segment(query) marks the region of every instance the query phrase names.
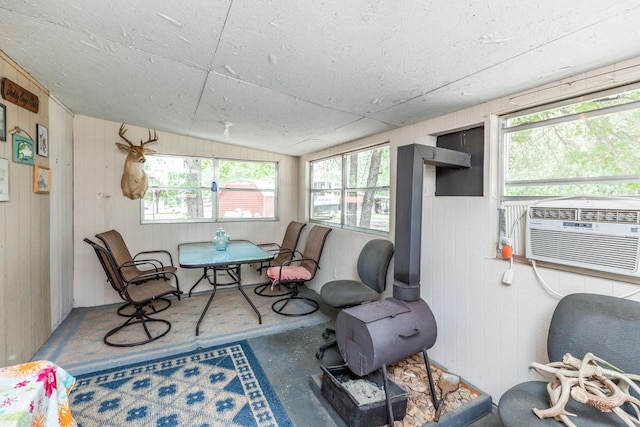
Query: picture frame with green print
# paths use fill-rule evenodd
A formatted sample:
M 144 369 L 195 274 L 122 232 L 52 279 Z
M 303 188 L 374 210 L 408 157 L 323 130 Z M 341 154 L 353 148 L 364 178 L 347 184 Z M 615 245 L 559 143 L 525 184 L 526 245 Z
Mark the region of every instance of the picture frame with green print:
M 14 133 L 13 138 L 13 162 L 25 164 L 30 165 L 34 165 L 34 144 L 33 140 L 23 136 Z

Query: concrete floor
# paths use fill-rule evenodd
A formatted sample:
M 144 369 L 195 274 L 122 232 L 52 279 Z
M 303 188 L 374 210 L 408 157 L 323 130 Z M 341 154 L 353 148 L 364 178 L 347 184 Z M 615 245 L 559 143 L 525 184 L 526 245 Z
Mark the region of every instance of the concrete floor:
M 317 360 L 315 356 L 318 347 L 325 342 L 322 335 L 326 327 L 332 326 L 337 310 L 321 305 L 321 310 L 333 320 L 327 323 L 268 336 L 253 338 L 248 340 L 261 365 L 282 402 L 295 426 L 346 426 L 339 415 L 312 385 L 312 377 L 321 373 L 320 365 L 329 366 L 344 364 L 337 348 L 327 350 L 322 361 Z M 502 427 L 496 412 L 494 403 L 494 412 L 468 425 L 474 427 Z M 305 294 L 320 302 L 320 297 L 313 291 L 305 290 Z

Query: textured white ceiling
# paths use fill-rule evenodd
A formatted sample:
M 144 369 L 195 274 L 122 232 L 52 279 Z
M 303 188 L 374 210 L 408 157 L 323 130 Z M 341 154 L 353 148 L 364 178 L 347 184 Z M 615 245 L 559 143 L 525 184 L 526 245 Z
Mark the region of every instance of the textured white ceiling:
M 186 3 L 163 0 L 59 0 L 47 2 L 0 0 L 0 49 L 23 67 L 74 113 L 176 133 L 294 155 L 299 155 L 423 120 L 626 59 L 640 55 L 640 3 L 636 0 L 599 1 L 591 0 L 384 1 L 304 0 L 190 0 Z

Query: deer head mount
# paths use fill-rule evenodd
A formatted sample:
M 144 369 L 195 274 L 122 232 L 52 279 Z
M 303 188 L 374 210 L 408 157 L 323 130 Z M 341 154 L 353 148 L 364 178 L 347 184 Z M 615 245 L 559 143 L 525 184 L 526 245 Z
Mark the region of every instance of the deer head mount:
M 155 153 L 155 151 L 145 147 L 145 145 L 158 140 L 155 129 L 152 138 L 151 131 L 148 129 L 149 137 L 147 141 L 140 141 L 140 145 L 134 145 L 125 135 L 127 131 L 123 123 L 119 130 L 119 135 L 128 145 L 123 144 L 119 142 L 115 143 L 118 148 L 127 152 L 127 156 L 125 161 L 123 174 L 121 180 L 121 186 L 123 195 L 133 200 L 144 197 L 148 186 L 148 177 L 143 169 L 143 165 L 146 160 L 145 153 Z

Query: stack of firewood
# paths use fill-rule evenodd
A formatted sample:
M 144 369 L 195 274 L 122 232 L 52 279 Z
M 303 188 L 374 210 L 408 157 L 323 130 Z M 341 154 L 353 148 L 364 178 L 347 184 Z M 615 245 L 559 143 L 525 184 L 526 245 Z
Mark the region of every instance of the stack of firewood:
M 419 353 L 388 366 L 388 372 L 390 379 L 408 392 L 408 397 L 406 415 L 403 422 L 395 422 L 396 426 L 408 427 L 421 426 L 426 423 L 435 421 L 436 412 L 431 395 L 428 378 L 422 353 Z M 464 386 L 460 386 L 457 390 L 448 393 L 442 403 L 443 407 L 441 414 L 448 412 L 479 396 Z M 443 372 L 440 368 L 432 364 L 431 368 L 436 390 L 436 399 L 441 399 L 441 391 L 438 386 L 438 382 Z

